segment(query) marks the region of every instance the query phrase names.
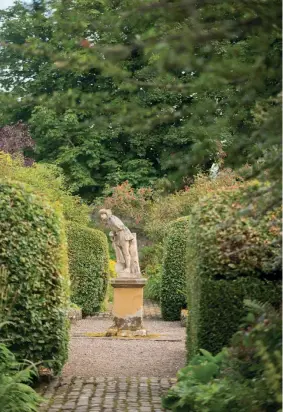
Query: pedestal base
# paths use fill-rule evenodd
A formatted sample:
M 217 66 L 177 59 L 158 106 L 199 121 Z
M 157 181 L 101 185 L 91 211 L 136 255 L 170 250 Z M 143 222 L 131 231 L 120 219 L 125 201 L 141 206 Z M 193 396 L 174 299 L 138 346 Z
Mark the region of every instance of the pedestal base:
M 143 326 L 143 288 L 147 280 L 143 278 L 118 278 L 112 280 L 111 283 L 114 289 L 114 299 L 112 311 L 113 317 L 113 325 L 107 332 L 107 336 L 123 336 L 127 337 L 136 336 L 146 336 L 146 331 Z

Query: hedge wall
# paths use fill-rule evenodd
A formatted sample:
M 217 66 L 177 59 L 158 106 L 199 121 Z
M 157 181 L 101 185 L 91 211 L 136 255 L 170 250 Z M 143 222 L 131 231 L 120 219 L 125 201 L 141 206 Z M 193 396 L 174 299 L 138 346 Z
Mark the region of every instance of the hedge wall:
M 101 231 L 85 227 L 75 223 L 68 223 L 67 233 L 68 241 L 68 246 L 69 264 L 71 279 L 71 300 L 81 307 L 84 315 L 90 315 L 100 310 L 100 308 L 104 300 L 107 288 L 109 265 L 108 244 L 106 236 Z
M 199 348 L 205 349 L 214 354 L 216 354 L 221 351 L 222 347 L 228 344 L 232 336 L 238 329 L 245 312 L 243 303 L 244 299 L 249 299 L 261 302 L 268 302 L 278 307 L 281 297 L 281 284 L 250 277 L 239 277 L 238 279 L 228 280 L 201 279 L 200 277 L 190 278 L 190 286 L 188 294 L 188 301 L 189 313 L 187 331 L 187 351 L 189 360 L 198 352 Z
M 254 213 L 247 214 L 239 213 L 243 208 L 243 196 L 248 187 L 239 187 L 213 194 L 201 200 L 192 211 L 188 231 L 189 235 L 186 262 L 188 290 L 188 308 L 189 312 L 187 345 L 189 359 L 193 356 L 200 347 L 215 353 L 228 343 L 230 338 L 239 326 L 243 312 L 243 299 L 248 298 L 259 300 L 263 302 L 268 301 L 276 305 L 281 301 L 279 292 L 281 275 L 280 264 L 281 260 L 280 237 L 280 214 L 278 210 L 269 212 L 258 220 L 255 207 Z
M 43 197 L 33 194 L 30 188 L 22 184 L 0 181 L 0 266 L 4 267 L 7 273 L 6 286 L 7 293 L 4 297 L 2 318 L 6 319 L 11 322 L 1 328 L 1 337 L 7 340 L 9 347 L 16 355 L 18 359 L 27 359 L 34 362 L 44 361 L 44 365 L 52 368 L 56 374 L 62 367 L 67 358 L 68 350 L 68 332 L 67 307 L 69 303 L 68 263 L 63 219 L 60 211 L 49 205 Z
M 256 204 L 248 213 L 241 212 L 246 207 L 243 199 L 247 191 L 253 189 L 245 186 L 234 189 L 221 191 L 203 199 L 193 208 L 191 215 L 191 222 L 189 230 L 189 242 L 197 258 L 196 263 L 198 270 L 202 276 L 212 276 L 216 278 L 235 278 L 239 276 L 252 276 L 271 279 L 281 279 L 281 245 L 280 241 L 281 225 L 281 212 L 280 208 L 268 212 L 262 217 L 257 216 Z
M 187 245 L 189 221 L 187 217 L 172 222 L 169 227 L 168 234 L 165 240 L 164 251 L 164 256 L 161 283 L 161 310 L 163 319 L 172 321 L 180 319 L 181 308 L 186 307 L 186 260 L 185 258 Z

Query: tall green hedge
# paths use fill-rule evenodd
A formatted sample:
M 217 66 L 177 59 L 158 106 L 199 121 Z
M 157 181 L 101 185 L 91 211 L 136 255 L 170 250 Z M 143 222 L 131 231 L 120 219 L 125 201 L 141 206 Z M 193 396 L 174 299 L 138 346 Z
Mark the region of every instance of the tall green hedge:
M 229 343 L 231 337 L 237 330 L 245 313 L 243 302 L 245 298 L 262 302 L 268 302 L 278 307 L 281 297 L 281 287 L 279 283 L 266 281 L 251 277 L 241 277 L 231 280 L 218 280 L 207 278 L 196 277 L 190 279 L 190 285 L 188 295 L 189 316 L 187 330 L 187 351 L 189 360 L 197 353 L 200 348 L 205 349 L 214 354 L 218 353 L 225 346 Z
M 164 251 L 164 256 L 161 283 L 161 310 L 163 319 L 172 321 L 180 319 L 180 313 L 182 308 L 186 306 L 186 253 L 188 234 L 188 230 L 189 222 L 187 217 L 181 218 L 171 223 L 168 229 L 168 234 L 165 240 Z
M 68 239 L 68 246 L 69 264 L 71 279 L 71 300 L 81 307 L 84 315 L 90 315 L 100 310 L 102 304 L 104 300 L 107 288 L 109 267 L 108 243 L 105 234 L 101 231 L 85 227 L 75 223 L 68 223 L 67 235 Z
M 280 302 L 279 286 L 280 262 L 280 214 L 278 210 L 274 210 L 259 219 L 256 213 L 256 208 L 248 214 L 241 213 L 244 206 L 243 200 L 245 191 L 250 189 L 242 186 L 216 193 L 201 200 L 194 208 L 190 216 L 188 246 L 187 250 L 186 263 L 188 291 L 188 355 L 190 359 L 200 347 L 215 353 L 227 344 L 240 323 L 243 312 L 243 299 L 248 298 L 259 300 L 263 302 L 268 301 L 276 305 Z
M 8 293 L 2 297 L 3 318 L 11 322 L 1 328 L 1 338 L 7 339 L 7 343 L 18 359 L 27 359 L 35 362 L 44 361 L 44 365 L 52 368 L 56 374 L 62 367 L 67 358 L 68 350 L 68 331 L 67 308 L 69 301 L 68 263 L 63 218 L 61 212 L 50 206 L 42 196 L 35 195 L 27 185 L 0 181 L 0 266 L 4 267 L 7 274 L 6 283 Z

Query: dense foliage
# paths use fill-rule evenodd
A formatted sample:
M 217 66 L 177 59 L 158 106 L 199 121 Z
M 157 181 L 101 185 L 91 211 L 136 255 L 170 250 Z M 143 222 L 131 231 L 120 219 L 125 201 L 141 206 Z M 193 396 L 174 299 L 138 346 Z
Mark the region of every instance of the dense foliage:
M 28 149 L 32 149 L 35 144 L 30 135 L 27 125 L 20 122 L 15 123 L 17 124 L 11 125 L 7 125 L 0 128 L 0 151 L 13 155 L 18 154 L 22 154 Z M 28 158 L 25 158 L 25 164 L 28 165 L 32 164 L 32 159 Z
M 169 392 L 163 402 L 164 407 L 175 412 L 191 411 L 195 412 L 212 411 L 223 412 L 263 412 L 280 411 L 282 404 L 282 395 L 281 391 L 282 381 L 281 369 L 282 365 L 282 339 L 281 316 L 268 305 L 261 305 L 249 302 L 249 313 L 239 331 L 235 334 L 229 347 L 215 356 L 204 350 L 195 356 L 187 367 L 178 371 L 178 382 Z
M 5 298 L 14 303 L 5 307 L 5 311 L 9 310 L 8 317 L 9 322 L 4 325 L 1 332 L 2 339 L 7 339 L 8 346 L 18 359 L 27 359 L 34 362 L 42 362 L 46 366 L 53 369 L 55 373 L 59 372 L 67 358 L 68 348 L 68 324 L 66 311 L 69 303 L 69 286 L 67 252 L 63 218 L 60 210 L 50 206 L 44 197 L 35 195 L 29 187 L 22 184 L 0 181 L 0 263 L 7 271 L 7 282 L 10 286 L 8 296 Z M 8 315 L 4 311 L 4 317 Z
M 211 179 L 209 175 L 202 173 L 198 173 L 194 178 L 193 183 L 185 186 L 184 189 L 171 194 L 161 193 L 158 188 L 154 191 L 153 202 L 145 208 L 147 213 L 144 225 L 144 229 L 149 238 L 156 242 L 164 239 L 168 232 L 168 224 L 182 216 L 189 216 L 194 205 L 202 198 L 216 191 L 224 190 L 228 188 L 232 188 L 239 184 L 240 178 L 235 173 L 228 169 L 224 169 L 219 172 L 216 179 Z
M 143 226 L 148 213 L 149 208 L 153 199 L 153 189 L 142 187 L 138 189 L 134 189 L 132 185 L 127 181 L 122 183 L 122 184 L 105 189 L 105 195 L 100 198 L 95 198 L 95 212 L 102 208 L 111 209 L 114 214 L 118 214 L 122 219 L 126 219 L 133 225 L 138 227 Z
M 182 308 L 186 307 L 186 269 L 187 265 L 185 257 L 186 256 L 187 244 L 189 234 L 188 230 L 189 226 L 189 219 L 185 217 L 171 223 L 165 243 L 164 248 L 164 256 L 161 283 L 161 309 L 163 320 L 179 320 Z
M 168 179 L 172 189 L 184 184 L 182 177 L 195 174 L 197 167 L 207 168 L 226 151 L 226 164 L 238 167 L 251 163 L 250 175 L 256 174 L 264 180 L 269 173 L 272 187 L 265 199 L 278 202 L 280 171 L 280 147 L 281 125 L 280 107 L 281 77 L 281 5 L 279 0 L 259 1 L 232 0 L 224 3 L 216 0 L 195 3 L 188 0 L 171 2 L 124 0 L 119 2 L 105 1 L 75 0 L 67 4 L 58 0 L 49 6 L 48 2 L 39 1 L 30 6 L 19 3 L 1 14 L 1 77 L 2 87 L 10 92 L 1 94 L 4 110 L 1 118 L 2 124 L 22 120 L 30 124 L 32 136 L 36 143 L 37 159 L 59 164 L 64 169 L 71 189 L 91 198 L 100 193 L 109 185 L 115 185 L 127 179 L 135 187 L 148 186 L 159 177 Z
M 73 302 L 81 307 L 84 315 L 91 315 L 100 310 L 102 304 L 103 304 L 107 288 L 108 281 L 109 265 L 108 246 L 106 236 L 101 232 L 97 230 L 85 227 L 75 223 L 69 223 L 67 228 L 68 246 L 69 264 L 72 288 L 71 298 Z
M 29 363 L 23 364 L 19 363 L 15 358 L 14 354 L 6 347 L 4 343 L 0 343 L 0 412 L 37 412 L 41 400 L 40 396 L 29 386 L 36 374 L 36 368 L 33 366 L 27 364 Z
M 32 187 L 34 191 L 47 197 L 53 203 L 60 203 L 62 206 L 65 219 L 74 222 L 87 225 L 89 221 L 89 216 L 90 210 L 88 206 L 84 204 L 78 196 L 72 196 L 70 192 L 67 188 L 65 178 L 60 169 L 54 165 L 48 164 L 39 164 L 35 163 L 30 167 L 25 167 L 25 160 L 21 157 L 12 158 L 7 154 L 0 151 L 0 177 L 6 179 L 10 179 L 26 183 Z
M 188 355 L 190 359 L 201 347 L 215 353 L 224 345 L 226 345 L 239 324 L 243 311 L 243 299 L 248 298 L 257 299 L 264 302 L 268 301 L 278 305 L 280 301 L 280 272 L 281 258 L 280 235 L 280 211 L 276 210 L 269 212 L 259 220 L 255 218 L 256 214 L 256 204 L 247 214 L 243 213 L 243 199 L 247 192 L 254 190 L 255 183 L 249 186 L 241 184 L 235 187 L 215 192 L 199 201 L 192 210 L 190 217 L 188 232 L 188 244 L 186 260 L 186 265 L 188 288 Z
M 244 315 L 244 299 L 253 299 L 263 302 L 269 302 L 278 308 L 281 301 L 281 284 L 250 277 L 239 277 L 233 280 L 229 279 L 216 280 L 203 277 L 200 275 L 193 276 L 188 273 L 188 303 L 189 313 L 187 325 L 187 356 L 189 360 L 202 348 L 214 354 L 218 353 L 222 347 L 228 344 L 232 336 L 236 331 L 240 322 Z
M 144 298 L 156 301 L 160 303 L 161 298 L 161 294 L 162 272 L 162 264 L 158 264 L 154 266 L 148 266 L 146 271 L 146 275 L 145 275 L 147 279 L 146 284 L 144 288 Z
M 197 272 L 200 277 L 209 276 L 216 278 L 235 278 L 239 276 L 252 276 L 271 279 L 281 279 L 281 213 L 280 208 L 274 208 L 257 220 L 257 202 L 251 203 L 248 212 L 244 207 L 244 199 L 248 194 L 251 198 L 253 194 L 260 187 L 264 190 L 256 181 L 249 185 L 239 185 L 213 193 L 200 200 L 192 210 L 189 231 L 189 249 L 190 255 L 188 259 L 189 273 Z
M 1 340 L 1 330 L 8 319 L 11 306 L 13 303 L 13 298 L 10 293 L 11 285 L 7 283 L 8 274 L 6 269 L 2 266 L 0 269 L 0 412 L 16 412 L 20 411 L 27 412 L 36 412 L 38 406 L 41 401 L 40 397 L 29 385 L 37 375 L 37 368 L 29 362 L 22 362 L 17 361 L 13 353 L 8 349 L 6 344 Z
M 147 278 L 146 284 L 144 288 L 144 299 L 150 299 L 156 301 L 160 304 L 161 292 L 162 262 L 164 249 L 162 243 L 157 243 L 150 246 L 144 246 L 140 251 L 140 265 L 141 271 L 143 276 Z

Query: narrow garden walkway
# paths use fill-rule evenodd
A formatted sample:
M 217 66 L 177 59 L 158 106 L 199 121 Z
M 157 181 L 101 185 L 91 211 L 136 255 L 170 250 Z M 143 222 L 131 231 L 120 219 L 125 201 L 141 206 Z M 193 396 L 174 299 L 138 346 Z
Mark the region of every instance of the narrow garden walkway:
M 160 309 L 155 303 L 146 301 L 144 307 L 144 324 L 151 337 L 134 339 L 98 337 L 100 332 L 104 332 L 111 324 L 111 317 L 105 315 L 91 317 L 78 321 L 72 326 L 69 359 L 63 370 L 62 377 L 43 387 L 42 394 L 50 400 L 42 406 L 41 411 L 56 412 L 62 411 L 91 412 L 99 411 L 110 412 L 155 412 L 162 411 L 161 404 L 161 397 L 175 381 L 176 373 L 185 363 L 185 328 L 180 327 L 180 322 L 165 322 L 161 320 Z

